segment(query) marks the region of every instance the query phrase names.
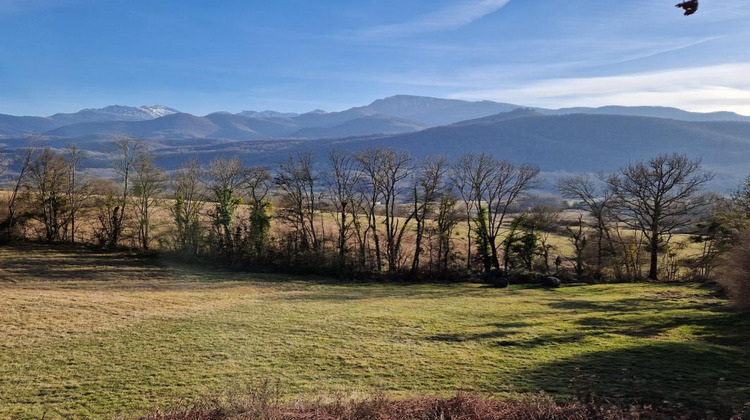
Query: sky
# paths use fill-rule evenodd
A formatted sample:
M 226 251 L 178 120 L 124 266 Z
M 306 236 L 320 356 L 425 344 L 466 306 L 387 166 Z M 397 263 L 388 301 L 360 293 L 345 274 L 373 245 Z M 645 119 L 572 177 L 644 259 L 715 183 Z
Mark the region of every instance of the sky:
M 750 115 L 750 8 L 747 0 L 701 0 L 697 14 L 687 17 L 674 7 L 675 0 L 324 0 L 315 2 L 307 0 L 0 0 L 0 114 L 43 115 L 111 105 L 163 105 L 198 115 L 219 111 L 266 110 L 304 112 L 316 109 L 335 111 L 362 105 L 387 96 L 405 94 L 472 100 L 491 100 L 535 107 L 603 106 L 608 104 L 673 106 L 694 111 L 728 110 Z

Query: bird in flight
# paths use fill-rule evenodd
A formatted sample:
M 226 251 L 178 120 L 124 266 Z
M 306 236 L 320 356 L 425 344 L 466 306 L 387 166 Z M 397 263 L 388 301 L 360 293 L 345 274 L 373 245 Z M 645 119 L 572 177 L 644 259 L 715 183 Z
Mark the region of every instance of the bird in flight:
M 687 0 L 677 4 L 675 7 L 681 8 L 685 10 L 684 15 L 687 16 L 691 15 L 697 11 L 698 7 L 698 0 Z

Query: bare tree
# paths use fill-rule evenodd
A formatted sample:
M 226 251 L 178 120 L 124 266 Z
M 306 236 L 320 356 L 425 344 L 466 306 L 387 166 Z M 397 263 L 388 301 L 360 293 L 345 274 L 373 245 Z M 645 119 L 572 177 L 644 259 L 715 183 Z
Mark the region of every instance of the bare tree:
M 584 252 L 588 243 L 588 239 L 584 221 L 583 220 L 583 215 L 579 215 L 576 225 L 566 225 L 566 229 L 570 243 L 574 248 L 575 271 L 577 276 L 580 278 L 584 272 Z
M 461 220 L 460 210 L 457 209 L 457 198 L 450 189 L 446 188 L 446 192 L 440 196 L 433 233 L 437 236 L 438 245 L 437 250 L 437 263 L 439 270 L 447 271 L 451 257 L 451 253 L 453 249 L 452 244 L 453 230 Z
M 750 176 L 743 179 L 730 193 L 728 201 L 729 208 L 725 210 L 737 212 L 742 218 L 750 219 Z
M 149 151 L 144 148 L 139 151 L 133 166 L 131 197 L 137 220 L 138 232 L 138 237 L 141 248 L 148 249 L 151 241 L 153 222 L 153 213 L 159 204 L 160 197 L 164 190 L 166 183 L 166 178 L 163 170 L 155 165 L 153 157 Z
M 18 200 L 19 194 L 28 174 L 29 168 L 31 167 L 32 161 L 37 151 L 36 143 L 39 139 L 31 138 L 27 140 L 27 145 L 18 159 L 19 163 L 19 172 L 15 178 L 7 205 L 8 212 L 6 221 L 4 223 L 7 230 L 7 234 L 11 235 L 16 225 L 17 221 Z
M 69 190 L 68 183 L 70 179 L 70 167 L 63 156 L 46 147 L 33 161 L 29 168 L 29 181 L 35 193 L 35 216 L 41 222 L 44 229 L 44 238 L 49 242 L 60 241 L 64 227 L 67 221 L 66 216 L 68 200 L 66 195 Z
M 461 158 L 457 169 L 466 173 L 457 181 L 469 184 L 457 187 L 471 200 L 477 211 L 475 231 L 484 246 L 480 247 L 485 271 L 495 268 L 500 268 L 498 248 L 498 239 L 501 233 L 503 223 L 512 205 L 533 186 L 533 181 L 540 171 L 536 166 L 525 164 L 517 166 L 509 162 L 482 155 L 466 155 Z
M 413 169 L 411 165 L 413 161 L 407 152 L 388 149 L 379 149 L 375 151 L 377 156 L 375 160 L 374 174 L 377 180 L 376 184 L 380 186 L 381 195 L 384 212 L 383 222 L 385 234 L 386 247 L 385 252 L 388 265 L 388 271 L 393 272 L 400 268 L 401 246 L 404 234 L 413 217 L 413 213 L 403 214 L 400 207 L 400 200 L 406 191 L 405 181 L 410 175 Z
M 416 173 L 412 189 L 413 213 L 416 225 L 415 248 L 412 260 L 411 275 L 416 275 L 420 267 L 420 258 L 422 251 L 426 225 L 429 216 L 443 194 L 444 181 L 448 167 L 445 156 L 436 158 L 427 158 L 420 163 Z
M 245 174 L 244 186 L 249 198 L 249 203 L 260 202 L 265 200 L 271 190 L 272 184 L 271 175 L 265 165 L 248 168 Z
M 236 157 L 229 159 L 218 157 L 209 162 L 205 175 L 210 194 L 208 198 L 215 203 L 214 210 L 209 212 L 213 225 L 215 240 L 213 244 L 215 251 L 228 257 L 232 257 L 234 252 L 234 237 L 233 233 L 235 212 L 241 201 L 239 190 L 245 182 L 246 169 L 240 159 Z
M 366 187 L 367 183 L 364 176 L 359 169 L 356 169 L 357 173 L 356 180 L 352 187 L 352 201 L 347 207 L 353 235 L 357 239 L 358 257 L 358 264 L 361 269 L 367 267 L 367 259 L 370 243 L 369 236 L 371 229 L 368 209 L 370 209 L 367 198 L 369 196 Z M 367 220 L 367 224 L 362 222 L 363 216 Z
M 202 227 L 200 223 L 200 215 L 205 202 L 205 196 L 203 186 L 200 179 L 203 171 L 198 161 L 194 159 L 190 159 L 182 164 L 172 177 L 171 186 L 175 196 L 174 204 L 170 208 L 176 227 L 176 248 L 183 252 L 196 255 L 200 247 L 202 234 Z
M 357 221 L 355 216 L 349 217 L 352 213 L 357 214 L 357 209 L 352 208 L 362 205 L 359 201 L 359 196 L 356 192 L 356 187 L 359 180 L 359 174 L 356 168 L 356 161 L 349 153 L 338 150 L 330 150 L 328 154 L 329 166 L 330 171 L 325 178 L 328 188 L 328 195 L 336 214 L 337 228 L 337 246 L 340 264 L 344 264 L 349 250 L 347 245 L 350 238 L 355 234 L 352 228 Z
M 526 219 L 525 226 L 530 228 L 537 233 L 538 241 L 539 242 L 538 249 L 541 258 L 545 273 L 549 273 L 550 252 L 557 248 L 550 242 L 550 235 L 556 231 L 560 224 L 561 212 L 559 208 L 554 208 L 544 204 L 533 206 Z
M 9 167 L 12 162 L 11 161 L 11 160 L 4 157 L 3 157 L 1 158 L 0 159 L 0 176 L 2 176 Z
M 700 193 L 704 185 L 712 179 L 712 175 L 701 170 L 700 160 L 692 160 L 683 155 L 676 154 L 668 155 L 664 154 L 646 161 L 642 161 L 627 165 L 608 178 L 607 182 L 612 191 L 618 211 L 619 218 L 625 225 L 642 233 L 647 241 L 649 247 L 650 259 L 649 278 L 656 281 L 658 277 L 658 253 L 661 246 L 668 244 L 671 234 L 677 229 L 688 226 L 692 221 L 691 215 L 706 204 L 705 197 Z
M 145 145 L 142 140 L 130 137 L 122 136 L 115 140 L 114 149 L 112 156 L 112 164 L 121 186 L 120 197 L 117 203 L 112 210 L 113 212 L 109 218 L 111 221 L 111 228 L 110 235 L 107 246 L 113 248 L 117 246 L 123 234 L 124 221 L 131 188 L 131 176 L 135 165 L 140 156 L 143 152 Z
M 392 272 L 397 271 L 401 266 L 401 247 L 404 234 L 410 222 L 414 218 L 414 213 L 410 211 L 405 215 L 400 206 L 400 201 L 407 190 L 406 180 L 414 170 L 412 166 L 412 159 L 407 152 L 384 149 L 380 175 L 382 180 L 382 187 L 385 213 L 384 222 L 386 237 L 386 255 L 388 262 L 388 270 Z
M 317 189 L 320 175 L 314 168 L 313 154 L 309 153 L 302 153 L 295 157 L 291 155 L 286 163 L 281 164 L 276 176 L 275 182 L 282 196 L 283 208 L 281 213 L 285 220 L 289 222 L 296 233 L 296 237 L 299 241 L 299 247 L 303 250 L 311 249 L 316 250 L 320 248 L 320 240 L 316 223 L 316 218 L 318 214 L 322 194 Z
M 475 189 L 478 185 L 483 185 L 488 175 L 489 169 L 485 161 L 488 157 L 484 155 L 462 155 L 453 166 L 451 174 L 452 183 L 458 191 L 461 199 L 464 205 L 465 217 L 467 232 L 466 240 L 467 244 L 466 251 L 466 268 L 470 271 L 472 264 L 472 243 L 474 219 L 474 212 L 478 211 L 476 198 L 479 194 Z
M 77 230 L 77 217 L 79 213 L 85 205 L 91 194 L 91 189 L 86 172 L 79 173 L 84 156 L 84 152 L 74 145 L 68 146 L 66 158 L 70 167 L 69 173 L 70 179 L 68 184 L 69 218 L 69 232 L 65 233 L 71 243 L 75 243 L 75 237 Z
M 7 158 L 3 156 L 4 157 L 0 157 L 0 180 L 2 180 L 2 176 L 10 166 L 12 162 L 12 160 Z
M 378 271 L 383 270 L 381 248 L 377 208 L 383 207 L 382 225 L 384 225 L 385 245 L 385 256 L 388 263 L 388 271 L 393 272 L 398 270 L 402 263 L 401 246 L 404 234 L 410 222 L 413 218 L 413 212 L 409 210 L 405 211 L 401 205 L 400 201 L 408 190 L 406 181 L 412 172 L 412 159 L 407 152 L 388 149 L 366 149 L 354 155 L 366 180 L 362 183 L 365 199 L 365 212 L 368 218 L 368 228 L 373 234 Z
M 121 196 L 120 185 L 113 180 L 95 179 L 91 181 L 92 202 L 98 224 L 93 229 L 93 234 L 99 245 L 103 247 L 112 247 L 113 233 L 118 220 Z
M 383 193 L 382 180 L 380 173 L 381 161 L 383 157 L 380 149 L 368 149 L 359 152 L 355 156 L 363 175 L 362 182 L 357 184 L 358 191 L 363 199 L 364 207 L 364 211 L 367 218 L 367 228 L 362 235 L 358 233 L 362 230 L 357 230 L 360 240 L 361 247 L 363 254 L 367 241 L 367 233 L 372 232 L 373 241 L 376 263 L 375 267 L 378 272 L 381 272 L 383 268 L 381 248 L 378 226 L 377 213 L 378 206 Z
M 610 189 L 606 188 L 606 182 L 598 182 L 587 174 L 564 178 L 558 182 L 557 187 L 562 193 L 564 198 L 579 200 L 594 219 L 594 227 L 596 232 L 597 260 L 597 273 L 600 273 L 602 266 L 605 252 L 613 253 L 613 249 L 609 225 L 613 218 L 612 210 L 613 204 L 613 197 Z
M 271 175 L 266 167 L 260 166 L 249 168 L 246 172 L 244 185 L 248 195 L 248 203 L 250 207 L 249 226 L 249 234 L 253 249 L 256 255 L 261 255 L 266 248 L 270 238 L 271 216 L 271 203 L 265 199 L 271 190 Z

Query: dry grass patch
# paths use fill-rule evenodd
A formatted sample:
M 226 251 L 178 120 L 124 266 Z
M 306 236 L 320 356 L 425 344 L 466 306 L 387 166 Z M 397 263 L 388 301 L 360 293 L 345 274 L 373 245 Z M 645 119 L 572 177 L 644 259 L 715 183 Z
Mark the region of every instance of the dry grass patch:
M 313 400 L 320 395 L 368 395 L 380 389 L 390 398 L 414 399 L 424 395 L 451 396 L 463 391 L 503 398 L 544 393 L 561 402 L 591 393 L 619 402 L 657 403 L 666 400 L 692 407 L 742 407 L 750 398 L 750 323 L 741 315 L 727 310 L 714 289 L 700 285 L 624 284 L 564 287 L 553 291 L 520 286 L 500 290 L 473 284 L 338 284 L 312 281 L 308 278 L 211 271 L 128 254 L 24 246 L 0 249 L 0 270 L 16 282 L 2 282 L 0 295 L 0 419 L 102 418 L 146 413 L 155 406 L 165 407 L 181 398 L 190 401 L 263 378 L 279 378 L 290 401 Z
M 80 335 L 129 327 L 149 319 L 164 320 L 182 317 L 208 311 L 215 311 L 240 303 L 246 304 L 255 299 L 257 294 L 276 292 L 271 288 L 254 286 L 237 281 L 238 275 L 229 275 L 225 282 L 211 283 L 193 281 L 194 272 L 183 275 L 179 269 L 171 269 L 157 261 L 125 252 L 110 252 L 94 251 L 82 248 L 47 247 L 32 245 L 0 249 L 0 278 L 6 281 L 0 281 L 0 321 L 0 348 L 26 346 L 59 339 L 74 338 Z

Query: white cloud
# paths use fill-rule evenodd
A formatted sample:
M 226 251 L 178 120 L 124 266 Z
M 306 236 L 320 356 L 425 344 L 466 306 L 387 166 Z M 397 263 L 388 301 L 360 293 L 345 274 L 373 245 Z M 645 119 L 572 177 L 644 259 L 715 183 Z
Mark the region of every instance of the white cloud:
M 724 110 L 730 110 L 750 115 L 750 80 L 746 76 L 750 71 L 750 63 L 733 63 L 720 65 L 601 77 L 548 79 L 528 83 L 518 87 L 506 87 L 491 89 L 482 89 L 458 92 L 452 95 L 453 98 L 475 100 L 486 99 L 517 103 L 533 106 L 558 108 L 571 106 L 636 105 L 672 106 L 689 110 L 706 112 Z
M 432 32 L 456 29 L 469 24 L 504 7 L 511 0 L 481 0 L 462 3 L 445 7 L 411 21 L 402 23 L 376 26 L 364 31 L 363 35 L 370 38 L 391 38 L 428 32 Z

